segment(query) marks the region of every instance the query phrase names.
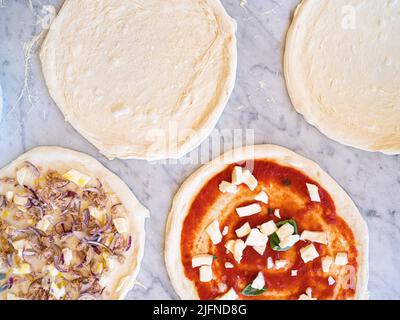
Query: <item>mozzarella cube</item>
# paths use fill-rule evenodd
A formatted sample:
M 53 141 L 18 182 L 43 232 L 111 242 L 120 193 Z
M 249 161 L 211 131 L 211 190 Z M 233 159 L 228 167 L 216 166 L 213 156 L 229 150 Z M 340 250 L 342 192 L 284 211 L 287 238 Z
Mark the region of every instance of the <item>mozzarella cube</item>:
M 199 272 L 200 278 L 200 282 L 208 282 L 212 280 L 213 279 L 213 275 L 211 266 L 205 265 L 204 265 L 200 267 Z
M 210 238 L 213 244 L 219 244 L 222 240 L 222 234 L 220 230 L 219 223 L 217 220 L 215 220 L 206 228 L 206 232 L 210 237 Z
M 265 286 L 265 281 L 264 276 L 262 272 L 259 272 L 257 276 L 253 281 L 251 285 L 251 287 L 255 289 L 262 290 Z
M 64 174 L 63 177 L 68 180 L 83 188 L 84 188 L 91 179 L 92 178 L 76 170 L 72 169 L 71 170 Z
M 236 185 L 239 185 L 243 183 L 242 176 L 243 178 L 243 171 L 242 167 L 238 166 L 237 166 L 233 169 L 232 176 L 232 183 Z
M 262 233 L 268 236 L 269 236 L 277 231 L 278 228 L 273 220 L 271 220 L 261 225 L 260 230 Z
M 244 169 L 246 170 L 243 170 L 242 179 L 243 183 L 246 184 L 251 191 L 254 191 L 258 185 L 258 181 L 248 169 Z
M 34 184 L 36 180 L 36 177 L 31 168 L 25 166 L 16 171 L 16 177 L 17 181 L 20 186 L 27 186 L 32 187 Z
M 46 232 L 49 228 L 51 224 L 50 222 L 51 216 L 47 215 L 48 216 L 44 216 L 36 225 L 36 228 L 44 232 Z
M 292 247 L 295 244 L 300 240 L 300 236 L 296 234 L 297 235 L 291 235 L 287 237 L 279 243 L 279 247 L 282 248 Z
M 312 290 L 311 288 L 307 288 L 305 294 L 301 294 L 299 298 L 299 300 L 317 300 L 317 299 L 312 297 Z
M 298 270 L 291 270 L 291 275 L 292 277 L 296 277 L 298 274 Z
M 318 252 L 313 244 L 311 244 L 307 246 L 300 249 L 301 258 L 303 259 L 304 263 L 308 263 L 308 262 L 312 261 L 318 257 L 319 257 L 319 253 Z
M 261 191 L 258 195 L 255 196 L 255 200 L 258 201 L 262 202 L 266 204 L 268 204 L 269 200 L 269 198 L 266 192 L 265 191 Z
M 237 294 L 233 288 L 230 289 L 224 294 L 216 299 L 217 300 L 236 300 L 238 299 L 238 295 Z
M 280 210 L 281 209 L 275 209 L 274 212 L 274 216 L 275 216 L 279 219 L 281 219 Z
M 32 247 L 28 240 L 22 239 L 20 240 L 19 240 L 12 242 L 13 247 L 17 250 L 22 250 L 28 248 L 32 248 Z
M 237 214 L 241 217 L 245 217 L 260 213 L 262 210 L 260 205 L 258 204 L 252 204 L 250 205 L 238 208 L 236 208 L 236 210 Z
M 289 223 L 286 223 L 280 227 L 276 232 L 277 235 L 280 241 L 282 241 L 289 236 L 294 234 L 295 230 L 293 226 Z
M 271 269 L 274 268 L 275 265 L 273 260 L 272 257 L 268 257 L 267 262 L 267 269 Z
M 104 223 L 105 217 L 104 212 L 103 210 L 92 206 L 88 208 L 89 210 L 90 215 L 100 222 L 100 223 Z
M 252 247 L 258 254 L 263 255 L 266 249 L 266 246 L 254 246 Z
M 234 184 L 230 183 L 226 181 L 222 181 L 219 186 L 219 190 L 223 193 L 227 193 L 236 194 L 238 191 L 238 187 Z
M 60 272 L 56 269 L 58 268 L 55 268 L 54 264 L 51 264 L 47 266 L 47 270 L 49 274 L 53 277 L 54 277 L 58 276 Z
M 342 253 L 337 253 L 334 264 L 341 266 L 344 266 L 348 264 L 348 257 L 347 253 L 346 253 L 340 252 Z
M 267 236 L 259 231 L 257 228 L 252 228 L 246 240 L 246 246 L 261 247 L 266 245 L 268 241 L 268 236 Z
M 200 266 L 205 266 L 203 265 L 211 266 L 214 259 L 214 256 L 207 254 L 199 254 L 201 255 L 197 255 L 192 258 L 192 268 L 196 268 Z
M 12 191 L 7 191 L 5 196 L 7 201 L 9 202 L 13 201 L 14 196 L 14 192 Z
M 329 276 L 328 281 L 329 286 L 333 286 L 331 285 L 335 284 L 336 281 L 335 280 L 332 276 Z
M 320 243 L 326 245 L 328 244 L 328 237 L 326 232 L 322 232 L 308 231 L 306 230 L 302 232 L 301 236 L 301 240 L 307 240 L 313 242 Z
M 24 300 L 15 295 L 11 293 L 7 293 L 6 298 L 6 300 L 16 300 L 14 301 L 19 300 Z
M 330 270 L 331 265 L 333 262 L 333 258 L 329 256 L 325 256 L 327 257 L 322 257 L 321 261 L 322 265 L 322 268 L 323 272 L 328 273 Z
M 235 260 L 239 263 L 241 262 L 243 256 L 243 252 L 246 247 L 246 245 L 243 240 L 239 239 L 238 239 L 235 241 L 233 255 Z
M 229 230 L 228 226 L 226 226 L 223 228 L 222 235 L 225 236 L 228 234 Z
M 275 262 L 275 266 L 276 270 L 279 270 L 284 268 L 287 264 L 288 263 L 287 260 L 276 260 Z
M 321 202 L 318 190 L 320 189 L 315 185 L 307 183 L 306 185 L 308 190 L 311 201 L 316 202 Z
M 125 218 L 115 218 L 114 220 L 113 218 L 113 223 L 116 229 L 119 234 L 127 233 L 128 231 L 128 227 L 127 222 Z
M 251 228 L 249 223 L 246 223 L 239 228 L 235 230 L 235 232 L 238 238 L 241 238 L 246 236 L 251 232 Z
M 72 250 L 71 250 L 68 248 L 64 248 L 62 251 L 64 260 L 64 264 L 68 266 L 71 264 L 73 258 L 73 254 Z
M 230 240 L 226 242 L 225 247 L 227 250 L 227 251 L 232 253 L 232 254 L 234 253 L 234 249 L 236 241 L 234 240 Z
M 226 270 L 227 269 L 231 269 L 235 267 L 234 266 L 232 263 L 226 262 L 225 265 Z

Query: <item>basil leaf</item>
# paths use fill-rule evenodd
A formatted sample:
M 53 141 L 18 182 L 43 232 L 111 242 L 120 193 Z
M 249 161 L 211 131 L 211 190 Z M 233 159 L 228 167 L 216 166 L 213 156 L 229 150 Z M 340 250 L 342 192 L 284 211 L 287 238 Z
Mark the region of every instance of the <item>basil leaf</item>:
M 241 291 L 242 295 L 247 296 L 256 296 L 260 295 L 266 291 L 268 289 L 265 287 L 262 289 L 256 289 L 250 286 L 252 285 L 250 284 Z
M 2 280 L 6 278 L 6 274 L 2 273 L 0 273 L 0 280 Z
M 276 233 L 273 233 L 269 238 L 270 245 L 272 250 L 277 251 L 284 252 L 282 251 L 287 251 L 292 247 L 288 247 L 282 248 L 279 246 L 280 240 Z M 294 234 L 298 234 L 297 224 L 295 220 L 293 219 L 289 219 L 291 220 L 284 220 L 277 223 L 276 224 L 276 225 L 278 228 L 287 223 L 291 224 L 294 228 Z

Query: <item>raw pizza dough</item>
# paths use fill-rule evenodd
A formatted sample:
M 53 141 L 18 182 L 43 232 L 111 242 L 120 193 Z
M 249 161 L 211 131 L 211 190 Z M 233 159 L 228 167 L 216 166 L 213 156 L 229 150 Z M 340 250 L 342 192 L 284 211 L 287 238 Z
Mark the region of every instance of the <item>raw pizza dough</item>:
M 379 151 L 389 154 L 396 154 L 400 152 L 400 6 L 399 1 L 387 0 L 339 0 L 331 1 L 303 0 L 297 9 L 287 36 L 285 59 L 285 74 L 288 90 L 293 104 L 297 111 L 304 115 L 305 119 L 329 137 L 344 144 L 370 151 Z
M 257 159 L 265 159 L 274 161 L 281 165 L 299 170 L 311 179 L 319 183 L 329 194 L 333 200 L 336 210 L 352 230 L 355 238 L 356 247 L 358 252 L 358 264 L 357 283 L 355 294 L 355 299 L 368 299 L 367 287 L 368 281 L 368 253 L 369 239 L 368 228 L 360 213 L 351 199 L 339 185 L 315 163 L 285 148 L 273 145 L 258 145 L 239 148 L 225 154 L 199 169 L 185 181 L 175 196 L 166 227 L 165 254 L 166 265 L 171 281 L 176 292 L 182 299 L 199 299 L 194 283 L 187 278 L 184 272 L 181 253 L 181 236 L 183 224 L 194 199 L 205 184 L 213 177 L 222 171 L 230 164 Z
M 211 132 L 218 120 L 234 87 L 236 72 L 237 54 L 235 33 L 237 24 L 228 16 L 219 0 L 120 0 L 82 1 L 66 0 L 53 24 L 42 47 L 40 57 L 49 92 L 69 122 L 87 139 L 109 158 L 137 158 L 151 160 L 170 158 L 179 158 L 199 145 Z
M 93 179 L 99 178 L 107 191 L 115 193 L 125 208 L 128 214 L 127 218 L 129 223 L 128 232 L 132 237 L 132 245 L 130 250 L 123 265 L 118 264 L 108 275 L 110 285 L 107 286 L 111 293 L 103 298 L 108 299 L 123 299 L 134 286 L 137 275 L 139 271 L 144 252 L 145 236 L 145 220 L 149 214 L 148 210 L 141 205 L 127 185 L 118 177 L 93 158 L 85 154 L 71 150 L 58 147 L 38 147 L 20 156 L 10 164 L 0 170 L 0 178 L 5 177 L 13 177 L 17 168 L 26 161 L 41 167 L 42 171 L 53 170 L 60 172 L 66 172 L 72 169 L 76 170 L 89 176 Z

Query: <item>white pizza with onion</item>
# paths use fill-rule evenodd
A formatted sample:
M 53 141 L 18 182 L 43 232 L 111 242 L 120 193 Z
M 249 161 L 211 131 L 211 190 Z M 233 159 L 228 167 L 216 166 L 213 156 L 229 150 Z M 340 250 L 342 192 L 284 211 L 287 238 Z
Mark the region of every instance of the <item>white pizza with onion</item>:
M 144 225 L 148 212 L 136 199 L 125 183 L 94 159 L 82 153 L 56 147 L 42 147 L 30 151 L 17 159 L 0 171 L 0 299 L 55 300 L 114 299 L 122 299 L 133 286 L 142 260 L 145 234 Z
M 241 148 L 228 153 L 201 168 L 184 183 L 175 197 L 167 225 L 165 256 L 169 276 L 176 291 L 182 299 L 226 300 L 237 299 L 297 299 L 302 300 L 367 299 L 368 265 L 368 228 L 353 202 L 343 189 L 316 164 L 284 148 L 271 145 L 261 145 Z

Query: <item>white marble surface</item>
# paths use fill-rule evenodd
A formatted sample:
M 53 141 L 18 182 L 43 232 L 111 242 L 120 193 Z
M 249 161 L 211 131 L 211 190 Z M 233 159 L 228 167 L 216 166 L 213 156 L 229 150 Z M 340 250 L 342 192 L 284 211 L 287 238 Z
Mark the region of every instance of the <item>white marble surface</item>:
M 282 57 L 285 35 L 293 10 L 299 0 L 274 1 L 270 0 L 249 0 L 245 7 L 240 6 L 240 0 L 223 0 L 226 9 L 238 22 L 239 65 L 236 87 L 229 103 L 218 125 L 218 132 L 225 129 L 254 129 L 256 143 L 272 143 L 285 146 L 317 162 L 342 185 L 356 203 L 368 223 L 370 231 L 370 284 L 371 299 L 400 299 L 400 252 L 397 247 L 400 241 L 400 157 L 364 152 L 331 141 L 305 122 L 294 110 L 287 95 L 282 74 Z M 45 86 L 36 53 L 31 58 L 27 80 L 30 89 L 24 91 L 22 98 L 18 101 L 24 82 L 24 44 L 41 31 L 37 16 L 42 6 L 49 3 L 59 8 L 62 1 L 32 0 L 33 12 L 28 0 L 1 0 L 0 5 L 0 81 L 3 87 L 4 105 L 0 127 L 0 166 L 3 166 L 28 149 L 42 145 L 57 145 L 83 151 L 94 156 L 126 181 L 138 197 L 151 211 L 151 217 L 147 224 L 147 239 L 145 255 L 138 280 L 147 288 L 136 287 L 129 295 L 129 299 L 160 299 L 177 298 L 171 286 L 164 266 L 163 253 L 164 227 L 173 196 L 178 187 L 198 165 L 151 163 L 143 161 L 108 161 L 102 156 L 64 120 L 59 110 L 49 96 Z

